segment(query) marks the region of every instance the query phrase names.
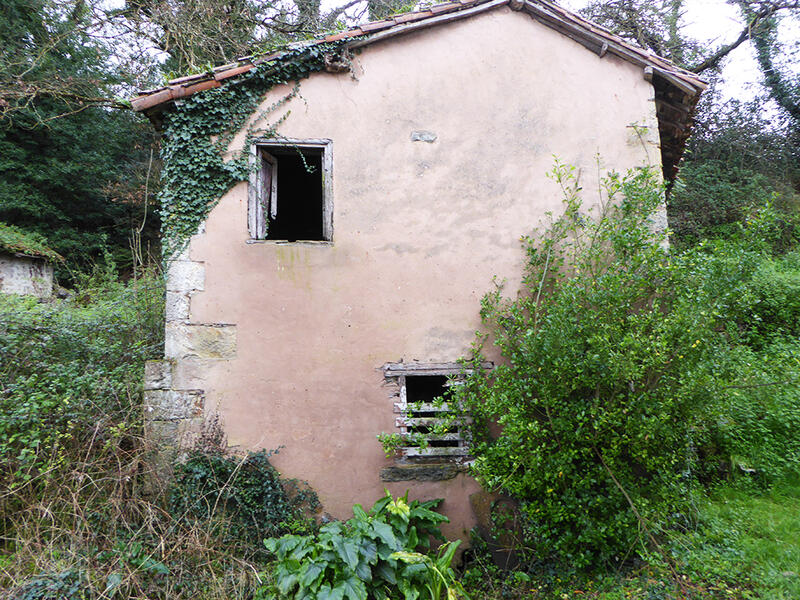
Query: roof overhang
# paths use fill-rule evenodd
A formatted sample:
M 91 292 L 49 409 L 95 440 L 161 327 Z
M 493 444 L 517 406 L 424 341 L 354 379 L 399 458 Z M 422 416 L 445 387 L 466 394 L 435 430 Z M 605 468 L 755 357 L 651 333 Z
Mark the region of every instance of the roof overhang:
M 702 91 L 707 87 L 707 83 L 695 74 L 680 68 L 658 55 L 630 44 L 607 30 L 565 9 L 545 0 L 461 0 L 435 5 L 423 10 L 396 15 L 383 20 L 370 22 L 317 39 L 288 45 L 285 49 L 267 55 L 242 57 L 236 62 L 217 67 L 207 72 L 171 80 L 163 87 L 144 91 L 130 101 L 134 110 L 145 113 L 158 128 L 161 121 L 161 113 L 179 100 L 199 92 L 219 87 L 261 65 L 285 59 L 299 49 L 344 40 L 345 48 L 355 49 L 411 32 L 466 18 L 504 6 L 527 14 L 533 19 L 577 42 L 600 57 L 615 56 L 642 69 L 642 76 L 653 84 L 661 140 L 663 173 L 667 181 L 674 178 L 691 126 L 693 113 Z M 329 70 L 339 70 L 339 62 L 332 56 Z

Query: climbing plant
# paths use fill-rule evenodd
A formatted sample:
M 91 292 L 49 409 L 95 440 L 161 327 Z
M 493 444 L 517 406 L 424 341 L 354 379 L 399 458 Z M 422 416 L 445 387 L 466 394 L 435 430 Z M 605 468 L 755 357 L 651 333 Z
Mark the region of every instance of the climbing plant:
M 164 165 L 162 173 L 161 208 L 164 254 L 167 259 L 181 250 L 219 200 L 233 185 L 248 178 L 250 170 L 248 159 L 249 142 L 257 135 L 277 136 L 276 128 L 290 114 L 286 112 L 264 126 L 247 128 L 247 141 L 241 150 L 229 156 L 228 147 L 234 135 L 244 127 L 249 116 L 254 113 L 268 91 L 278 85 L 297 82 L 290 92 L 259 113 L 261 120 L 278 111 L 290 100 L 299 94 L 299 81 L 325 67 L 325 56 L 340 53 L 342 42 L 334 42 L 290 50 L 279 59 L 259 65 L 231 84 L 191 96 L 165 115 L 162 154 Z

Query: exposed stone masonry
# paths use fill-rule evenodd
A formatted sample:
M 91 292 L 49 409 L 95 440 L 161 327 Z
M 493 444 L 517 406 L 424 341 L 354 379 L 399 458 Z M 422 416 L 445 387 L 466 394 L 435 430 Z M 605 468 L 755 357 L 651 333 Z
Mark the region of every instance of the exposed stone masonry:
M 236 326 L 229 324 L 191 322 L 191 300 L 193 295 L 203 291 L 205 283 L 204 263 L 190 260 L 188 249 L 167 263 L 165 343 L 165 360 L 148 361 L 145 370 L 144 398 L 145 428 L 147 437 L 165 461 L 170 461 L 179 456 L 182 450 L 190 445 L 193 435 L 199 431 L 205 416 L 205 391 L 197 387 L 199 376 L 216 362 L 234 358 L 236 354 Z

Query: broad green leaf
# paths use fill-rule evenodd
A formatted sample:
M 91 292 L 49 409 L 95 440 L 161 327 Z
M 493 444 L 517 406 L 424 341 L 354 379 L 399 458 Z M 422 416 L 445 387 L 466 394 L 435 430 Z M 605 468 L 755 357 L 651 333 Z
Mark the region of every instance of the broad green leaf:
M 375 542 L 366 538 L 361 545 L 361 555 L 365 558 L 368 563 L 373 564 L 377 562 L 378 555 L 377 554 L 377 546 Z
M 282 595 L 288 595 L 291 590 L 297 585 L 298 581 L 297 574 L 291 573 L 283 577 L 278 578 L 278 588 Z
M 385 496 L 380 499 L 375 503 L 370 511 L 370 514 L 375 515 L 379 515 L 386 507 L 388 503 L 392 501 L 392 495 L 387 491 Z
M 353 508 L 354 517 L 360 520 L 364 520 L 364 521 L 368 519 L 367 513 L 364 511 L 363 507 L 359 504 L 355 504 Z
M 344 588 L 340 586 L 333 588 L 328 584 L 324 584 L 318 591 L 316 596 L 317 600 L 342 600 L 344 596 Z
M 314 582 L 321 576 L 325 569 L 326 564 L 321 562 L 312 562 L 307 564 L 303 571 L 301 573 L 300 584 L 305 587 L 311 587 Z
M 340 557 L 350 569 L 355 570 L 356 566 L 358 565 L 359 559 L 358 547 L 355 541 L 344 538 L 339 538 L 338 540 L 334 540 L 334 547 Z
M 388 545 L 381 540 L 378 544 L 378 556 L 380 560 L 388 560 L 390 555 L 394 550 L 394 548 Z
M 419 598 L 420 594 L 419 590 L 407 580 L 398 580 L 398 586 L 400 590 L 404 596 L 404 600 L 416 600 Z
M 343 595 L 353 600 L 367 600 L 367 591 L 364 582 L 354 576 L 338 584 L 343 587 Z
M 392 554 L 389 558 L 399 560 L 405 563 L 412 564 L 421 563 L 426 560 L 426 556 L 415 552 L 399 551 Z
M 436 564 L 440 571 L 443 571 L 450 566 L 455 553 L 461 542 L 461 540 L 457 540 L 450 542 L 440 550 L 440 556 L 436 559 Z
M 396 568 L 390 563 L 385 562 L 381 561 L 375 568 L 375 573 L 383 579 L 392 585 L 396 585 L 397 581 L 396 574 Z
M 368 582 L 372 581 L 372 573 L 371 569 L 369 565 L 366 561 L 362 560 L 358 564 L 355 570 L 356 575 L 363 581 Z
M 394 549 L 399 547 L 397 539 L 391 526 L 385 523 L 378 521 L 372 521 L 372 528 L 375 534 L 385 543 L 390 547 Z

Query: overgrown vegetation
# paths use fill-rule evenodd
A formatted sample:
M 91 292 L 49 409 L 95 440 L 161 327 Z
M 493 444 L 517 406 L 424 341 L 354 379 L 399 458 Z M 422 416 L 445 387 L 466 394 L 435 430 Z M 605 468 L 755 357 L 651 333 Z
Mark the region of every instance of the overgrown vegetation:
M 607 191 L 622 203 L 589 212 L 562 169 L 559 174 L 567 192 L 567 211 L 550 232 L 527 240 L 526 293 L 514 302 L 492 294 L 482 308 L 509 363 L 463 389 L 479 423 L 501 422 L 502 432 L 476 430 L 477 474 L 488 487 L 516 498 L 519 512 L 495 515 L 499 533 L 517 542 L 517 570 L 500 570 L 477 538 L 463 573 L 451 569 L 456 544 L 445 544 L 437 553 L 418 546 L 441 519 L 426 506 L 386 497 L 368 513 L 356 507 L 353 519 L 314 530 L 312 493 L 297 482 L 287 482 L 270 466 L 268 452 L 232 455 L 211 426 L 179 465 L 169 486 L 154 469 L 142 434 L 140 384 L 143 360 L 161 355 L 163 289 L 159 275 L 137 271 L 159 226 L 149 205 L 161 183 L 148 125 L 106 107 L 126 107 L 113 96 L 158 83 L 169 70 L 202 72 L 221 60 L 311 35 L 350 13 L 303 0 L 288 5 L 142 0 L 109 10 L 78 0 L 10 0 L 0 19 L 5 45 L 0 51 L 0 218 L 26 229 L 0 229 L 0 243 L 14 249 L 39 249 L 45 236 L 68 261 L 61 280 L 76 287 L 68 300 L 50 303 L 0 295 L 0 590 L 9 598 L 252 598 L 254 594 L 354 598 L 395 594 L 432 599 L 468 590 L 474 598 L 800 598 L 800 552 L 798 522 L 800 271 L 796 227 L 799 188 L 797 81 L 787 63 L 793 54 L 778 37 L 779 16 L 797 14 L 796 2 L 741 2 L 744 30 L 751 34 L 767 87 L 755 103 L 722 105 L 711 93 L 700 107 L 693 140 L 669 200 L 672 249 L 668 251 L 647 231 L 646 214 L 661 198 L 645 174 L 608 180 Z M 261 65 L 234 87 L 193 95 L 167 117 L 164 153 L 170 160 L 163 191 L 165 230 L 180 245 L 230 186 L 248 176 L 246 157 L 223 158 L 226 144 L 270 87 L 301 79 L 322 66 L 322 55 L 337 47 L 292 50 L 281 65 Z M 720 66 L 732 45 L 706 50 L 681 31 L 683 0 L 656 3 L 592 3 L 588 11 L 621 34 L 707 75 Z M 404 3 L 375 0 L 354 8 L 378 18 Z M 110 253 L 133 281 L 120 283 L 112 266 L 90 272 Z M 139 58 L 155 46 L 168 57 L 161 66 Z
M 231 159 L 226 159 L 227 146 L 260 104 L 266 92 L 275 86 L 293 81 L 298 82 L 313 72 L 323 69 L 325 65 L 325 55 L 336 51 L 342 44 L 333 43 L 316 45 L 287 52 L 280 60 L 262 64 L 248 72 L 238 84 L 192 96 L 166 115 L 162 152 L 163 163 L 161 196 L 162 230 L 166 255 L 179 251 L 223 195 L 237 182 L 247 180 L 250 171 L 248 143 Z M 260 118 L 268 116 L 298 94 L 297 82 L 292 91 L 259 114 Z M 281 116 L 261 129 L 248 129 L 248 140 L 255 135 L 269 136 L 285 116 Z
M 474 471 L 485 486 L 518 499 L 523 524 L 518 532 L 530 563 L 567 573 L 586 569 L 611 568 L 655 552 L 671 565 L 663 543 L 670 533 L 691 530 L 697 525 L 696 503 L 706 487 L 739 475 L 764 488 L 799 473 L 800 443 L 795 433 L 800 421 L 800 330 L 800 254 L 787 250 L 798 242 L 794 223 L 786 223 L 767 202 L 734 235 L 677 252 L 665 247 L 663 235 L 652 233 L 648 218 L 661 199 L 660 189 L 645 171 L 605 180 L 606 195 L 598 210 L 584 206 L 568 169 L 557 167 L 553 173 L 565 192 L 565 213 L 546 230 L 524 240 L 528 258 L 521 295 L 514 299 L 503 298 L 501 288 L 484 299 L 482 314 L 505 360 L 490 373 L 479 371 L 480 353 L 475 358 L 476 373 L 455 393 L 474 418 Z
M 168 505 L 170 514 L 177 520 L 207 528 L 212 527 L 219 529 L 214 535 L 235 554 L 261 556 L 263 550 L 262 541 L 268 537 L 290 533 L 302 533 L 313 529 L 316 523 L 310 518 L 320 507 L 316 494 L 301 482 L 282 479 L 268 460 L 273 453 L 265 451 L 249 452 L 240 457 L 230 454 L 221 435 L 215 434 L 202 439 L 182 462 L 175 465 L 174 480 L 168 489 Z M 215 421 L 207 431 L 221 431 Z
M 142 433 L 141 386 L 144 360 L 163 355 L 163 282 L 158 272 L 143 273 L 126 284 L 118 281 L 112 264 L 81 281 L 73 296 L 65 300 L 42 303 L 33 298 L 0 295 L 0 482 L 0 586 L 5 596 L 17 600 L 119 598 L 248 598 L 259 583 L 256 573 L 265 561 L 262 537 L 309 527 L 306 509 L 313 496 L 299 484 L 283 481 L 269 464 L 266 452 L 240 456 L 230 455 L 212 426 L 205 430 L 169 485 L 162 467 L 156 470 Z
M 26 232 L 17 227 L 11 226 L 4 223 L 0 222 L 0 249 L 13 254 L 22 254 L 27 256 L 44 258 L 53 261 L 62 261 L 63 257 L 48 247 L 46 239 L 42 236 L 35 233 Z
M 458 598 L 464 593 L 450 566 L 459 542 L 444 544 L 435 560 L 422 553 L 431 549 L 431 538 L 445 542 L 438 526 L 448 519 L 432 510 L 439 502 L 408 502 L 408 497 L 393 499 L 388 492 L 385 497 L 377 501 L 368 514 L 358 503 L 353 509 L 354 517 L 343 523 L 337 521 L 324 525 L 316 535 L 302 536 L 292 535 L 265 540 L 266 547 L 277 559 L 274 585 L 260 589 L 258 598 L 310 598 L 328 600 L 348 598 L 352 600 L 385 600 L 396 596 L 398 591 L 406 600 L 433 600 Z

